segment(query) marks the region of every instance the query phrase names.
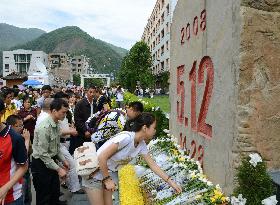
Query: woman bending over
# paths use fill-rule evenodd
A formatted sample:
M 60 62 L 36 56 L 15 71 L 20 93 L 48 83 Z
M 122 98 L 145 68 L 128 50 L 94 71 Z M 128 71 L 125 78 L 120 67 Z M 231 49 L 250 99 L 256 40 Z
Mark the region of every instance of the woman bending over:
M 112 205 L 112 193 L 116 191 L 118 182 L 118 170 L 124 165 L 128 164 L 131 160 L 135 159 L 138 155 L 142 155 L 142 156 L 149 166 L 151 170 L 168 183 L 179 194 L 183 189 L 173 181 L 155 162 L 148 153 L 148 149 L 145 141 L 150 141 L 156 132 L 156 121 L 154 116 L 149 113 L 141 113 L 134 121 L 130 123 L 128 131 L 121 132 L 101 146 L 97 152 L 100 169 L 89 177 L 83 179 L 83 186 L 84 186 L 91 205 Z M 119 197 L 114 195 L 117 202 Z

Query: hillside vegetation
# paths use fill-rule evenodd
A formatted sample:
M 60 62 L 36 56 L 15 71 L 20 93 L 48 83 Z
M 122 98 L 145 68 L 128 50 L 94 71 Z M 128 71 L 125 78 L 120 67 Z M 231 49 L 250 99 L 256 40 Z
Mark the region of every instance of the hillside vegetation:
M 19 49 L 42 50 L 47 53 L 56 52 L 65 52 L 71 55 L 86 55 L 90 60 L 90 65 L 98 71 L 98 72 L 107 73 L 118 70 L 121 64 L 122 59 L 124 55 L 123 51 L 117 47 L 110 45 L 107 43 L 92 37 L 78 27 L 72 26 L 67 26 L 42 35 L 38 38 L 22 45 L 15 46 L 11 49 Z M 117 52 L 116 49 L 118 49 L 122 52 Z

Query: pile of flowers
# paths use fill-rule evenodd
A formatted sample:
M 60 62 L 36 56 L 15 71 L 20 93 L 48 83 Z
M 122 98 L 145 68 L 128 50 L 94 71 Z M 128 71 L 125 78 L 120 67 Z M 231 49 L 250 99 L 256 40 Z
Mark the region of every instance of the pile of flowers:
M 161 168 L 175 181 L 183 187 L 183 191 L 180 195 L 176 194 L 172 188 L 149 169 L 146 170 L 140 177 L 140 186 L 145 193 L 147 204 L 166 204 L 170 205 L 181 204 L 205 204 L 209 205 L 218 204 L 226 204 L 229 202 L 229 198 L 224 195 L 219 185 L 215 186 L 209 181 L 203 173 L 203 171 L 199 162 L 194 160 L 187 156 L 177 143 L 176 139 L 165 130 L 167 136 L 154 140 L 149 143 L 149 150 L 152 157 Z M 140 164 L 144 165 L 143 160 Z
M 133 196 L 132 198 L 138 198 L 139 194 L 143 194 L 144 198 L 144 204 L 161 205 L 190 204 L 194 205 L 197 204 L 201 205 L 203 204 L 207 205 L 228 204 L 229 198 L 224 195 L 219 185 L 215 186 L 207 179 L 203 172 L 199 162 L 195 161 L 185 154 L 176 143 L 176 139 L 169 134 L 159 139 L 155 139 L 149 143 L 149 150 L 152 157 L 161 168 L 175 181 L 182 186 L 183 190 L 182 194 L 176 194 L 174 190 L 169 185 L 150 170 L 142 159 L 139 159 L 137 163 L 142 167 L 141 173 L 138 173 L 140 189 L 135 189 L 130 183 L 134 180 L 128 179 L 136 173 L 131 170 L 133 168 L 129 165 L 131 171 L 126 171 L 122 170 L 122 173 L 126 173 L 120 178 L 120 183 L 126 183 L 127 189 L 123 189 L 120 185 L 120 196 L 127 199 Z M 142 204 L 142 201 L 138 203 L 123 203 L 121 198 L 121 205 L 125 204 L 138 205 Z M 132 189 L 136 190 L 132 194 Z M 125 191 L 129 188 L 129 192 Z M 126 167 L 122 168 L 126 170 Z M 145 167 L 144 172 L 143 167 Z
M 139 185 L 139 181 L 134 169 L 134 166 L 130 165 L 125 165 L 119 172 L 119 177 L 120 181 L 119 186 L 121 191 L 120 192 L 120 201 L 121 205 L 144 205 L 144 201 L 143 196 L 140 189 Z
M 122 168 L 119 173 L 120 183 L 120 205 L 140 205 L 144 204 L 161 205 L 165 204 L 169 205 L 182 204 L 216 205 L 229 203 L 229 198 L 224 195 L 219 185 L 215 186 L 208 180 L 204 174 L 199 162 L 192 159 L 181 149 L 174 136 L 170 135 L 167 129 L 168 125 L 168 120 L 160 108 L 130 93 L 126 92 L 124 97 L 126 105 L 133 101 L 141 101 L 144 105 L 144 110 L 147 112 L 152 112 L 157 118 L 158 125 L 156 134 L 157 138 L 153 140 L 149 143 L 149 151 L 152 157 L 161 168 L 174 180 L 182 186 L 183 190 L 182 194 L 176 194 L 172 188 L 149 169 L 146 163 L 141 159 L 137 160 L 136 172 L 132 165 L 128 165 Z M 141 172 L 138 171 L 140 166 Z M 135 177 L 138 176 L 139 180 Z

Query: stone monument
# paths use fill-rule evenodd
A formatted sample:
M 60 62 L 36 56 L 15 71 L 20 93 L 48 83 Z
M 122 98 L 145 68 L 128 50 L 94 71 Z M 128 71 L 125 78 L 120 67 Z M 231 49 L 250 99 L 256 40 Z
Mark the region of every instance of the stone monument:
M 269 170 L 280 169 L 280 55 L 280 0 L 179 0 L 174 11 L 171 28 L 170 79 L 170 100 L 171 104 L 170 125 L 171 132 L 177 137 L 180 144 L 192 157 L 201 162 L 207 176 L 215 183 L 220 184 L 227 194 L 233 191 L 235 171 L 239 164 L 242 156 L 252 152 L 258 152 L 267 163 Z

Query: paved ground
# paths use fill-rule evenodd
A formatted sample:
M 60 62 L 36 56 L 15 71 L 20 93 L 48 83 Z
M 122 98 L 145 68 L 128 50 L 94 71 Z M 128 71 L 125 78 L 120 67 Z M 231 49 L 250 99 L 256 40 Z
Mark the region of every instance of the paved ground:
M 65 194 L 60 197 L 60 200 L 63 200 L 61 201 L 67 200 L 67 204 L 70 205 L 90 205 L 87 199 L 87 198 L 86 194 L 73 194 L 71 193 L 67 190 L 63 188 L 61 188 L 61 192 Z M 30 205 L 36 205 L 36 193 L 32 182 L 32 204 Z M 118 201 L 114 201 L 114 205 L 118 205 L 119 203 Z
M 87 194 L 71 194 L 69 191 L 62 188 L 61 187 L 61 192 L 65 194 L 60 197 L 60 200 L 67 200 L 67 204 L 70 205 L 91 205 L 88 202 L 86 195 Z M 30 205 L 36 205 L 36 193 L 33 184 L 32 185 L 32 204 Z

